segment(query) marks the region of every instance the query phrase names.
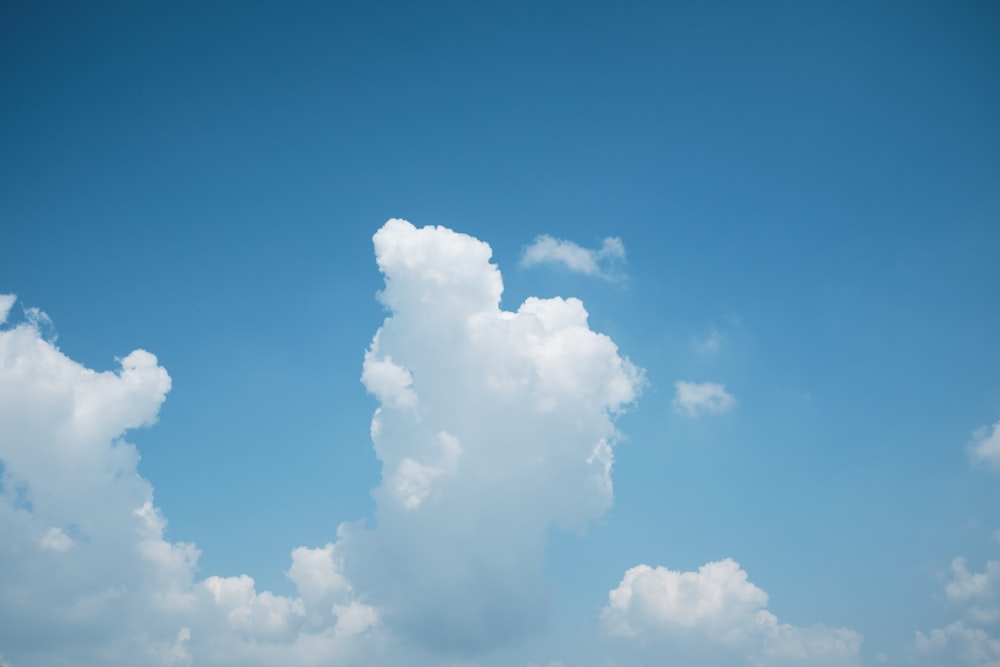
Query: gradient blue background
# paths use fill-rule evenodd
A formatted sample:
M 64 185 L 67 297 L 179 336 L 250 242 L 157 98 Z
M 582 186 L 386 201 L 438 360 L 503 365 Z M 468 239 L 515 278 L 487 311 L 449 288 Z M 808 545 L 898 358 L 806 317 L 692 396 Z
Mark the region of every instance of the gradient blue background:
M 0 289 L 50 314 L 67 355 L 100 370 L 138 346 L 156 354 L 175 382 L 156 427 L 133 434 L 173 539 L 197 542 L 207 574 L 252 574 L 261 588 L 291 591 L 283 573 L 291 547 L 329 542 L 339 522 L 370 516 L 379 472 L 367 434 L 374 403 L 359 382 L 363 352 L 382 317 L 370 236 L 389 216 L 451 227 L 489 242 L 505 279 L 507 309 L 529 295 L 582 297 L 595 329 L 609 334 L 650 379 L 636 410 L 620 421 L 627 438 L 617 450 L 615 508 L 585 536 L 553 534 L 549 557 L 556 636 L 596 625 L 596 612 L 625 569 L 641 562 L 689 570 L 711 559 L 734 557 L 771 596 L 770 610 L 789 623 L 847 625 L 865 634 L 865 656 L 900 646 L 947 617 L 933 600 L 948 562 L 961 553 L 975 565 L 998 551 L 990 536 L 1000 525 L 997 476 L 969 465 L 964 449 L 973 429 L 1000 420 L 1000 5 L 991 2 L 629 3 L 5 3 L 0 7 Z M 518 268 L 520 250 L 542 232 L 595 248 L 605 236 L 621 236 L 628 252 L 625 282 L 607 283 L 558 270 Z M 740 403 L 731 414 L 692 421 L 671 411 L 673 381 L 723 381 Z M 718 356 L 694 355 L 691 342 L 714 328 L 725 336 Z

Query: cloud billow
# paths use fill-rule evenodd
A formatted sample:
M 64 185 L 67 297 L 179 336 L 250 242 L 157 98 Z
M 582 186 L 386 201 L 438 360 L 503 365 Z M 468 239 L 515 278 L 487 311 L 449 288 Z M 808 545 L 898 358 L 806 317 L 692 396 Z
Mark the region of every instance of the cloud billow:
M 627 571 L 619 585 L 609 593 L 609 604 L 602 612 L 601 619 L 609 635 L 627 640 L 626 650 L 636 664 L 659 664 L 665 654 L 679 663 L 702 666 L 793 667 L 858 667 L 862 636 L 853 630 L 819 625 L 805 628 L 779 622 L 767 609 L 768 595 L 749 580 L 746 572 L 732 558 L 704 564 L 696 571 L 681 572 L 662 567 L 636 566 Z
M 153 502 L 153 486 L 138 474 L 139 452 L 123 438 L 130 430 L 155 423 L 172 381 L 154 355 L 141 349 L 125 355 L 115 372 L 96 372 L 66 357 L 44 331 L 51 323 L 38 309 L 26 309 L 24 323 L 5 324 L 16 299 L 0 294 L 0 591 L 0 666 L 179 666 L 442 665 L 451 657 L 476 658 L 544 628 L 547 620 L 546 585 L 542 574 L 547 535 L 553 527 L 580 532 L 612 506 L 616 417 L 633 404 L 645 383 L 643 372 L 622 355 L 610 337 L 591 330 L 583 303 L 574 298 L 527 298 L 514 312 L 500 309 L 503 282 L 486 243 L 442 227 L 417 228 L 403 220 L 389 220 L 374 236 L 375 256 L 386 283 L 378 298 L 389 312 L 363 357 L 361 382 L 379 403 L 371 422 L 371 439 L 382 470 L 372 524 L 344 523 L 325 545 L 291 548 L 292 596 L 258 590 L 252 576 L 202 576 L 197 569 L 200 552 L 194 544 L 166 540 L 166 520 Z M 780 623 L 765 609 L 767 597 L 728 559 L 686 574 L 640 566 L 628 570 L 600 618 L 631 664 L 656 664 L 661 639 L 692 656 L 691 665 L 707 665 L 720 655 L 732 664 L 854 665 L 860 636 L 846 629 L 802 628 Z M 956 567 L 956 588 L 983 608 L 980 576 Z M 722 399 L 712 386 L 701 385 L 691 404 L 708 411 Z
M 417 228 L 403 220 L 390 220 L 374 237 L 377 261 L 387 283 L 379 298 L 390 312 L 365 357 L 363 381 L 381 403 L 372 421 L 372 438 L 383 472 L 376 496 L 376 527 L 349 530 L 343 543 L 349 573 L 382 609 L 386 619 L 419 643 L 436 650 L 473 653 L 542 627 L 546 605 L 541 572 L 546 535 L 551 525 L 580 530 L 612 505 L 611 469 L 615 439 L 614 416 L 637 397 L 643 381 L 641 371 L 620 355 L 611 339 L 590 329 L 582 303 L 575 299 L 527 299 L 515 313 L 499 309 L 502 281 L 487 244 L 442 227 Z
M 375 611 L 360 601 L 339 572 L 340 562 L 333 546 L 295 549 L 289 574 L 301 593 L 294 598 L 257 590 L 251 576 L 196 578 L 199 550 L 192 544 L 165 540 L 166 520 L 153 503 L 153 486 L 137 473 L 138 451 L 122 437 L 132 429 L 153 424 L 171 386 L 171 378 L 152 353 L 139 349 L 121 357 L 117 371 L 95 372 L 64 355 L 41 329 L 51 321 L 32 307 L 21 324 L 0 327 L 0 579 L 0 664 L 72 667 L 154 665 L 265 665 L 366 664 L 372 644 L 367 631 L 379 623 Z M 0 294 L 0 325 L 5 324 L 15 298 Z
M 950 576 L 944 588 L 944 596 L 950 612 L 956 616 L 948 625 L 925 632 L 916 630 L 910 652 L 910 663 L 930 667 L 945 664 L 961 667 L 995 667 L 1000 664 L 1000 560 L 987 560 L 982 572 L 970 571 L 966 558 L 960 556 L 952 559 Z M 1000 421 L 990 427 L 982 427 L 973 432 L 973 441 L 966 446 L 973 463 L 989 465 L 1000 471 Z M 1000 530 L 993 534 L 1000 542 Z
M 51 322 L 38 309 L 27 309 L 22 323 L 4 326 L 16 300 L 13 295 L 0 295 L 0 584 L 0 664 L 22 665 L 293 665 L 441 664 L 434 652 L 474 654 L 545 626 L 546 604 L 542 567 L 547 532 L 553 525 L 579 531 L 611 506 L 615 416 L 637 398 L 644 378 L 608 337 L 590 330 L 584 305 L 576 299 L 527 299 L 515 313 L 499 309 L 502 281 L 487 244 L 447 229 L 391 220 L 374 237 L 376 258 L 387 282 L 379 298 L 390 312 L 363 359 L 363 383 L 381 402 L 372 421 L 372 440 L 383 469 L 374 525 L 343 524 L 330 544 L 292 549 L 288 574 L 298 594 L 290 596 L 258 590 L 251 575 L 198 577 L 196 545 L 165 539 L 166 520 L 154 504 L 152 485 L 138 474 L 139 452 L 122 437 L 131 429 L 153 424 L 172 384 L 153 354 L 139 349 L 122 357 L 118 371 L 98 373 L 65 356 L 46 332 Z
M 1000 560 L 987 561 L 983 572 L 969 571 L 965 557 L 956 557 L 951 564 L 951 576 L 944 589 L 945 598 L 952 612 L 959 616 L 946 626 L 925 632 L 917 631 L 911 649 L 911 664 L 930 667 L 935 665 L 948 664 L 957 667 L 995 667 L 1000 661 Z

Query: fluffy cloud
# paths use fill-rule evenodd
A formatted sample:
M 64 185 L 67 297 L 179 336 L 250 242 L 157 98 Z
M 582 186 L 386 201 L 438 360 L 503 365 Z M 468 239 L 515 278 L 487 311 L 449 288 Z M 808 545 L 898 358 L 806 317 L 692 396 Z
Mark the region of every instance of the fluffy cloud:
M 137 473 L 138 453 L 122 436 L 128 430 L 153 424 L 172 382 L 153 354 L 138 349 L 122 358 L 115 372 L 96 372 L 66 357 L 41 330 L 50 321 L 39 310 L 27 308 L 25 322 L 0 329 L 0 556 L 0 645 L 12 665 L 222 665 L 315 664 L 331 660 L 367 662 L 363 655 L 374 646 L 357 638 L 378 623 L 374 610 L 361 602 L 341 575 L 333 547 L 294 550 L 290 577 L 299 585 L 300 597 L 288 597 L 257 591 L 251 576 L 195 578 L 199 553 L 195 545 L 164 540 L 166 521 L 153 503 L 152 486 Z M 0 300 L 5 320 L 15 299 L 5 295 Z
M 783 665 L 834 666 L 858 665 L 861 635 L 849 629 L 818 626 L 803 628 L 778 622 L 775 616 L 766 610 L 768 595 L 749 581 L 746 573 L 731 559 L 704 564 L 696 571 L 673 571 L 664 567 L 637 566 L 628 570 L 619 585 L 609 593 L 609 603 L 600 617 L 610 636 L 621 638 L 633 661 L 643 664 L 657 664 L 658 658 L 667 650 L 681 663 L 691 665 L 749 665 L 775 667 Z
M 945 664 L 961 667 L 1000 667 L 1000 560 L 987 561 L 982 572 L 969 571 L 966 558 L 957 557 L 951 562 L 950 577 L 945 586 L 945 597 L 958 619 L 944 627 L 933 629 L 926 633 L 917 630 L 911 652 L 913 663 L 930 667 Z M 986 462 L 1000 470 L 1000 421 L 990 429 L 983 427 L 974 432 L 968 451 L 974 462 Z M 994 540 L 1000 541 L 1000 530 L 993 533 Z
M 945 597 L 960 618 L 944 627 L 935 629 L 925 633 L 917 631 L 913 647 L 914 663 L 930 665 L 950 664 L 959 667 L 1000 667 L 1000 638 L 996 635 L 1000 625 L 1000 561 L 987 561 L 983 572 L 970 572 L 964 558 L 953 559 L 951 566 L 951 576 L 945 587 Z
M 1000 625 L 1000 561 L 987 561 L 983 572 L 970 572 L 964 558 L 959 557 L 951 562 L 951 577 L 945 585 L 945 597 L 961 617 L 942 628 L 936 628 L 927 633 L 917 632 L 914 640 L 912 662 L 921 665 L 934 665 L 947 664 L 959 667 L 1000 667 L 1000 639 L 995 634 Z
M 166 520 L 154 504 L 152 486 L 137 473 L 138 451 L 123 438 L 130 430 L 153 424 L 172 382 L 151 353 L 139 349 L 123 357 L 115 372 L 95 372 L 61 353 L 44 312 L 29 307 L 21 323 L 0 327 L 0 585 L 0 647 L 12 665 L 286 665 L 450 664 L 545 625 L 546 603 L 542 569 L 546 536 L 552 525 L 579 531 L 611 506 L 615 416 L 635 399 L 643 382 L 641 372 L 619 353 L 611 339 L 590 330 L 582 303 L 575 299 L 527 299 L 515 313 L 499 309 L 502 281 L 487 244 L 443 228 L 420 228 L 392 219 L 374 237 L 376 258 L 386 280 L 380 299 L 390 312 L 364 357 L 362 383 L 381 403 L 372 420 L 372 440 L 383 470 L 373 525 L 343 524 L 329 545 L 293 548 L 287 574 L 298 590 L 292 597 L 259 590 L 252 576 L 196 576 L 199 551 L 194 544 L 166 540 Z M 0 296 L 3 324 L 15 303 L 14 296 Z
M 1000 422 L 996 422 L 992 427 L 982 427 L 973 432 L 973 440 L 969 446 L 969 454 L 975 462 L 990 464 L 995 470 L 1000 470 Z
M 696 418 L 704 414 L 721 414 L 730 410 L 736 405 L 736 398 L 726 391 L 724 385 L 709 382 L 703 383 L 697 383 L 682 381 L 676 381 L 675 386 L 676 393 L 672 403 L 674 408 L 678 413 Z
M 380 607 L 387 622 L 427 648 L 460 654 L 475 652 L 542 627 L 546 606 L 542 567 L 546 534 L 552 524 L 578 530 L 611 507 L 614 416 L 637 397 L 643 378 L 608 337 L 591 331 L 583 304 L 575 299 L 527 299 L 514 313 L 499 309 L 503 282 L 486 243 L 441 227 L 416 228 L 404 220 L 390 220 L 374 237 L 376 257 L 386 282 L 379 298 L 390 312 L 366 353 L 362 381 L 380 403 L 372 422 L 372 439 L 382 467 L 382 482 L 376 490 L 376 527 L 345 527 L 344 550 L 347 571 Z
M 968 604 L 967 612 L 976 620 L 983 623 L 993 623 L 1000 622 L 1000 561 L 992 560 L 986 563 L 984 572 L 974 573 L 969 571 L 965 559 L 960 557 L 954 559 L 951 566 L 952 576 L 945 589 L 946 597 L 953 602 Z
M 956 667 L 1000 667 L 1000 640 L 992 637 L 984 629 L 969 626 L 962 621 L 956 621 L 943 628 L 935 629 L 926 634 L 917 631 L 914 643 L 915 654 L 913 662 L 930 666 L 949 665 Z
M 529 267 L 547 263 L 560 264 L 574 272 L 610 280 L 620 277 L 618 267 L 625 259 L 626 255 L 624 246 L 620 238 L 614 237 L 605 238 L 600 249 L 593 250 L 584 248 L 573 242 L 554 238 L 548 235 L 540 235 L 531 245 L 524 248 L 521 259 L 521 266 Z

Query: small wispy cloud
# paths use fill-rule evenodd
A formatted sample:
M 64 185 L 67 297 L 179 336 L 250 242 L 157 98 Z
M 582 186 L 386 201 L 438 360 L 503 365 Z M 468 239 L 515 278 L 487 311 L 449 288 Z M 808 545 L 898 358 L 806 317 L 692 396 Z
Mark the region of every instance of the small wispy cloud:
M 710 382 L 700 383 L 677 381 L 675 385 L 676 394 L 672 404 L 677 413 L 696 418 L 704 414 L 722 414 L 732 409 L 736 404 L 736 398 L 726 391 L 724 385 Z
M 558 239 L 548 235 L 541 235 L 530 245 L 524 248 L 520 263 L 522 267 L 530 267 L 542 264 L 560 264 L 571 271 L 608 280 L 615 280 L 623 277 L 619 266 L 625 261 L 626 253 L 624 245 L 619 237 L 609 237 L 604 239 L 599 249 L 587 249 L 571 241 Z
M 713 326 L 709 331 L 702 336 L 696 336 L 692 339 L 691 344 L 695 354 L 704 359 L 716 358 L 719 355 L 726 343 L 727 336 Z

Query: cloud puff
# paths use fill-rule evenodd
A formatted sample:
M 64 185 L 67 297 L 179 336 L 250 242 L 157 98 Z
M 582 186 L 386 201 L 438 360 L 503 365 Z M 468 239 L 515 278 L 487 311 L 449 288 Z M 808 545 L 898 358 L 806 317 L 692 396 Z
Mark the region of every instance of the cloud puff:
M 972 603 L 967 611 L 977 620 L 986 623 L 1000 622 L 1000 561 L 992 560 L 986 563 L 984 572 L 976 573 L 968 571 L 965 558 L 959 557 L 954 559 L 951 566 L 952 576 L 945 589 L 946 596 L 951 602 Z
M 724 385 L 709 382 L 697 383 L 682 381 L 676 381 L 675 386 L 676 394 L 672 404 L 677 413 L 696 418 L 704 414 L 720 414 L 731 410 L 736 404 L 736 398 L 726 391 Z
M 584 305 L 577 299 L 527 299 L 514 313 L 499 308 L 503 284 L 487 243 L 442 227 L 417 228 L 404 220 L 390 220 L 374 235 L 375 254 L 386 283 L 379 297 L 390 313 L 374 337 L 365 359 L 361 380 L 380 403 L 372 421 L 372 440 L 382 467 L 382 483 L 372 492 L 377 502 L 375 527 L 347 526 L 341 543 L 348 573 L 381 609 L 387 622 L 429 649 L 469 655 L 543 626 L 546 606 L 542 569 L 546 535 L 552 524 L 578 530 L 611 507 L 614 416 L 637 397 L 643 374 L 624 357 L 608 337 L 590 330 Z
M 621 638 L 632 652 L 631 659 L 643 664 L 655 664 L 668 649 L 679 663 L 691 665 L 747 665 L 777 667 L 782 665 L 837 666 L 859 665 L 861 635 L 849 629 L 818 626 L 803 628 L 781 623 L 767 609 L 768 595 L 749 581 L 746 572 L 732 559 L 703 564 L 697 571 L 680 572 L 663 567 L 636 566 L 628 570 L 619 585 L 609 593 L 609 603 L 600 616 L 608 635 Z
M 965 558 L 957 557 L 951 564 L 951 575 L 945 586 L 945 597 L 960 617 L 946 626 L 925 633 L 916 631 L 913 647 L 913 662 L 922 665 L 934 665 L 947 664 L 959 667 L 1000 667 L 1000 640 L 995 633 L 1000 626 L 1000 561 L 995 560 L 987 561 L 983 572 L 970 572 Z
M 250 576 L 195 579 L 199 550 L 192 544 L 165 540 L 166 521 L 153 503 L 152 486 L 137 473 L 137 449 L 122 438 L 127 431 L 154 423 L 172 381 L 151 353 L 137 349 L 121 359 L 117 371 L 96 372 L 66 357 L 39 328 L 49 320 L 38 309 L 26 309 L 26 321 L 0 330 L 0 575 L 0 644 L 13 665 L 223 665 L 317 664 L 337 660 L 344 664 L 368 664 L 373 644 L 357 640 L 378 623 L 374 610 L 359 600 L 338 570 L 339 558 L 333 547 L 294 550 L 289 575 L 299 586 L 300 596 L 288 597 L 257 590 Z M 0 303 L 9 311 L 14 297 L 2 297 Z
M 941 628 L 935 629 L 926 634 L 917 631 L 914 643 L 915 657 L 910 661 L 918 664 L 931 666 L 950 665 L 954 667 L 997 667 L 1000 663 L 1000 640 L 990 636 L 985 629 L 969 626 L 960 620 Z
M 973 439 L 969 446 L 969 453 L 974 462 L 990 464 L 995 470 L 1000 470 L 1000 422 L 996 422 L 992 427 L 982 427 L 973 432 Z
M 626 254 L 624 246 L 619 237 L 606 237 L 599 249 L 593 250 L 584 248 L 571 241 L 557 239 L 548 235 L 542 235 L 537 237 L 533 243 L 523 249 L 520 266 L 529 267 L 545 263 L 560 264 L 572 271 L 586 275 L 611 280 L 619 278 L 618 266 L 625 260 Z

